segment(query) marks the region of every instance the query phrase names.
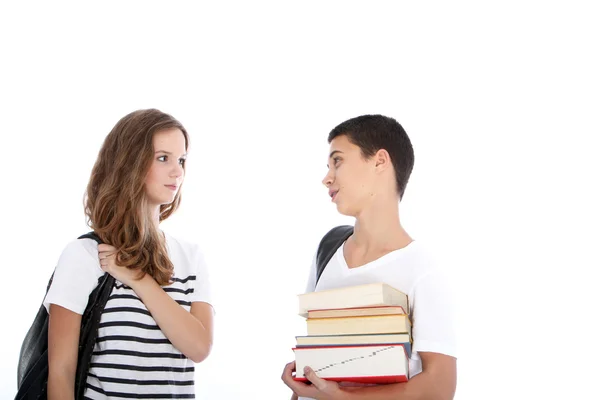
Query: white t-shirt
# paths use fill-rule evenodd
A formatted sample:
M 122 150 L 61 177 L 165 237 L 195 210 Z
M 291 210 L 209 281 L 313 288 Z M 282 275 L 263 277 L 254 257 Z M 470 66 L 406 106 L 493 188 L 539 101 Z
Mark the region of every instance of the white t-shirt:
M 161 331 L 143 303 L 131 288 L 116 280 L 100 321 L 98 335 L 91 361 L 84 396 L 89 399 L 100 399 L 130 397 L 143 398 L 144 394 L 155 396 L 160 393 L 174 395 L 178 398 L 194 398 L 194 363 L 173 346 Z M 90 239 L 77 239 L 68 244 L 61 254 L 55 270 L 53 281 L 44 301 L 45 308 L 49 309 L 50 304 L 55 304 L 82 315 L 87 305 L 89 295 L 96 286 L 99 278 L 104 274 L 99 264 L 97 243 Z M 203 256 L 198 246 L 174 238 L 165 233 L 168 255 L 174 266 L 173 283 L 162 288 L 188 312 L 193 302 L 211 303 L 210 282 Z
M 413 377 L 423 371 L 419 352 L 434 352 L 457 357 L 456 335 L 454 325 L 454 309 L 451 289 L 442 271 L 421 243 L 414 241 L 407 246 L 391 252 L 373 261 L 359 267 L 349 268 L 343 254 L 344 245 L 340 246 L 325 268 L 316 286 L 316 253 L 311 268 L 306 291 L 311 292 L 363 284 L 383 282 L 407 294 L 409 299 L 409 313 L 412 324 L 412 352 L 409 362 L 409 378 Z

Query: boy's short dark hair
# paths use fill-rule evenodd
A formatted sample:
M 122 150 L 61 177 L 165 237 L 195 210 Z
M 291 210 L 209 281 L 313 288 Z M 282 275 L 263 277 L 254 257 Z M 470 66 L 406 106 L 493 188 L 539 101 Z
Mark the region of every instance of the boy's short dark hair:
M 350 142 L 358 146 L 361 150 L 362 154 L 365 158 L 372 157 L 378 150 L 383 149 L 388 152 L 395 170 L 397 191 L 401 200 L 414 165 L 414 154 L 412 145 L 408 136 L 403 128 L 395 119 L 381 115 L 362 115 L 348 120 L 338 125 L 329 133 L 328 142 L 330 143 L 335 137 L 346 135 Z

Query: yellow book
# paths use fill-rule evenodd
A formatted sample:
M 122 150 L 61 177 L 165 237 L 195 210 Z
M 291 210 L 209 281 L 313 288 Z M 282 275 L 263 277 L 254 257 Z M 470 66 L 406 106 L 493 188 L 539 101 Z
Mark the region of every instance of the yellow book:
M 357 317 L 325 318 L 307 319 L 307 332 L 309 336 L 318 335 L 338 335 L 361 334 L 398 333 L 411 333 L 411 324 L 407 314 L 399 314 L 397 315 L 363 316 Z
M 302 336 L 297 336 L 296 339 L 297 346 L 316 346 L 339 345 L 353 345 L 376 344 L 407 343 L 411 343 L 411 338 L 409 333 L 399 333 L 395 334 L 386 334 L 346 335 L 324 335 Z

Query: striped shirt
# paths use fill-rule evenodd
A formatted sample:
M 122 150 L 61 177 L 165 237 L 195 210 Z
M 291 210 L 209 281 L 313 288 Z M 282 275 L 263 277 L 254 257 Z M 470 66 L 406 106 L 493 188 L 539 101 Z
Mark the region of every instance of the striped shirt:
M 85 392 L 85 399 L 128 399 L 187 399 L 194 398 L 194 363 L 173 346 L 160 329 L 142 302 L 133 290 L 116 280 L 101 318 L 97 338 L 88 374 Z M 59 260 L 52 285 L 45 300 L 45 304 L 57 304 L 81 314 L 85 308 L 89 294 L 95 286 L 83 278 L 96 279 L 104 273 L 99 266 L 96 243 L 91 240 L 78 240 L 69 244 Z M 170 259 L 174 265 L 174 277 L 171 284 L 163 287 L 164 291 L 186 310 L 190 310 L 192 302 L 199 301 L 210 303 L 210 289 L 206 267 L 201 253 L 197 247 L 165 235 Z M 76 286 L 86 286 L 86 290 L 79 289 L 72 292 Z M 96 273 L 83 273 L 84 268 Z

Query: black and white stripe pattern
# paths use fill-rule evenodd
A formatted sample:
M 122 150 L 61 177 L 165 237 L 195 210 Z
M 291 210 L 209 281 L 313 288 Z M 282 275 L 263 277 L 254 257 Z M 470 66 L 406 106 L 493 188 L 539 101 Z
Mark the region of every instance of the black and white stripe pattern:
M 132 289 L 116 281 L 100 321 L 98 337 L 94 350 L 87 380 L 85 398 L 94 400 L 110 398 L 135 399 L 187 399 L 194 398 L 194 363 L 174 347 L 162 332 L 143 303 Z M 194 293 L 195 275 L 190 275 L 183 279 L 173 278 L 173 283 L 162 289 L 188 312 L 192 306 L 189 297 Z

